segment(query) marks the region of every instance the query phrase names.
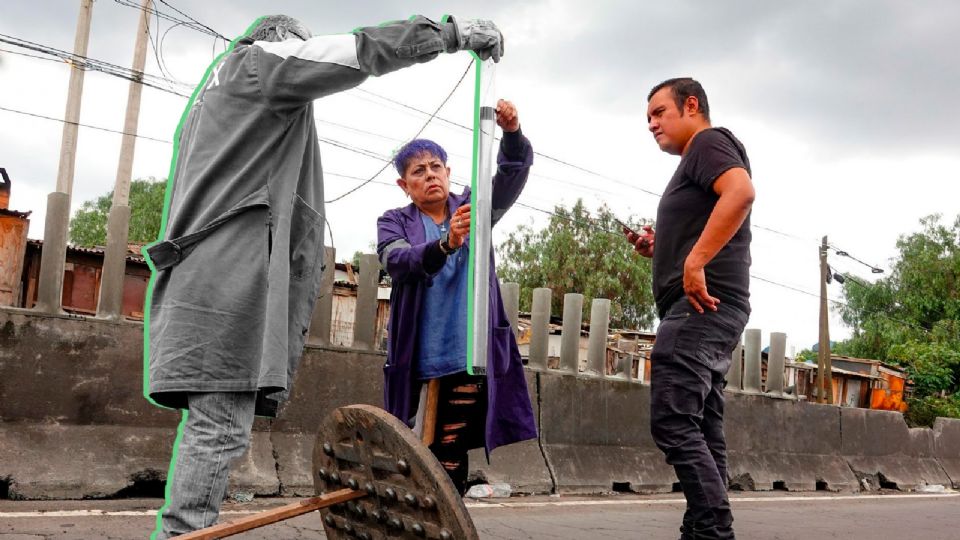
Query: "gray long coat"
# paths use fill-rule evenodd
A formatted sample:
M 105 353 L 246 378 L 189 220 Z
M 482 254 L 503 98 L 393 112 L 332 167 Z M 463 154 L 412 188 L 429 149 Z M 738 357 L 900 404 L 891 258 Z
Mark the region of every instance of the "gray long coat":
M 359 29 L 349 34 L 315 37 L 306 41 L 260 42 L 243 39 L 213 67 L 190 104 L 179 129 L 164 240 L 146 249 L 155 269 L 148 329 L 149 397 L 162 406 L 186 408 L 185 392 L 259 391 L 256 414 L 274 416 L 278 403 L 288 395 L 318 292 L 323 241 L 323 181 L 312 100 L 359 85 L 369 75 L 379 75 L 435 58 L 440 52 L 457 50 L 453 26 L 420 18 Z

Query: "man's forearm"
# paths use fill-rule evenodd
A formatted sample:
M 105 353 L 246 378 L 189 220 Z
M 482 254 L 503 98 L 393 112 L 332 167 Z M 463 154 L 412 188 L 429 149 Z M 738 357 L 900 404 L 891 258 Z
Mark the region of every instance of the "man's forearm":
M 438 23 L 419 15 L 406 21 L 396 21 L 375 26 L 356 29 L 353 33 L 356 37 L 357 57 L 361 71 L 377 76 L 432 59 L 442 52 L 455 52 L 458 44 L 453 23 Z
M 721 196 L 714 208 L 700 237 L 689 253 L 685 262 L 685 268 L 702 268 L 706 266 L 737 232 L 750 212 L 754 197 L 752 188 L 750 189 L 739 189 L 726 192 Z

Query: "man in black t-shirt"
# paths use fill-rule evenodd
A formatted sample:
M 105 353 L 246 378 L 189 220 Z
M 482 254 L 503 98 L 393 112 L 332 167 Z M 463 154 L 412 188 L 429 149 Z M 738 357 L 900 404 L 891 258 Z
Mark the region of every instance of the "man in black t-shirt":
M 687 502 L 680 539 L 734 539 L 733 520 L 726 492 L 727 482 L 726 448 L 723 431 L 724 379 L 731 363 L 731 354 L 749 317 L 750 215 L 754 194 L 746 150 L 728 129 L 711 127 L 707 98 L 701 85 L 691 78 L 671 79 L 655 86 L 648 96 L 648 127 L 662 151 L 681 156 L 680 163 L 665 189 L 657 211 L 656 230 L 645 226 L 643 234 L 626 234 L 641 255 L 653 258 L 653 291 L 661 320 L 651 357 L 651 431 L 655 441 L 677 473 Z

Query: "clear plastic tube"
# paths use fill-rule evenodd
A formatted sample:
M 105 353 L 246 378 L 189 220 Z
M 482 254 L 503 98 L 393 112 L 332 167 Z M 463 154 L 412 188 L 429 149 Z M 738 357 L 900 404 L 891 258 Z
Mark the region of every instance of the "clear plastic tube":
M 489 285 L 492 224 L 492 180 L 494 172 L 494 139 L 496 124 L 495 65 L 493 61 L 477 62 L 475 116 L 478 120 L 475 124 L 475 173 L 472 178 L 470 259 L 472 275 L 472 287 L 468 287 L 469 300 L 468 323 L 468 348 L 467 369 L 471 375 L 486 374 L 489 338 L 490 290 Z

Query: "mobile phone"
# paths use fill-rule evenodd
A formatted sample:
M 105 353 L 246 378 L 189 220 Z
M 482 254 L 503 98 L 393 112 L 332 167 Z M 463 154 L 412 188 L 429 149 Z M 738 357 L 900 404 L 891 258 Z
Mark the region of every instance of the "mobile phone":
M 631 233 L 635 235 L 639 236 L 639 234 L 623 222 L 618 219 L 614 218 L 617 223 L 622 227 L 624 233 Z
M 624 233 L 627 234 L 631 233 L 636 236 L 641 238 L 639 249 L 646 249 L 649 245 L 649 240 L 645 237 L 628 226 L 623 222 L 618 219 L 614 218 L 617 223 L 622 227 Z

